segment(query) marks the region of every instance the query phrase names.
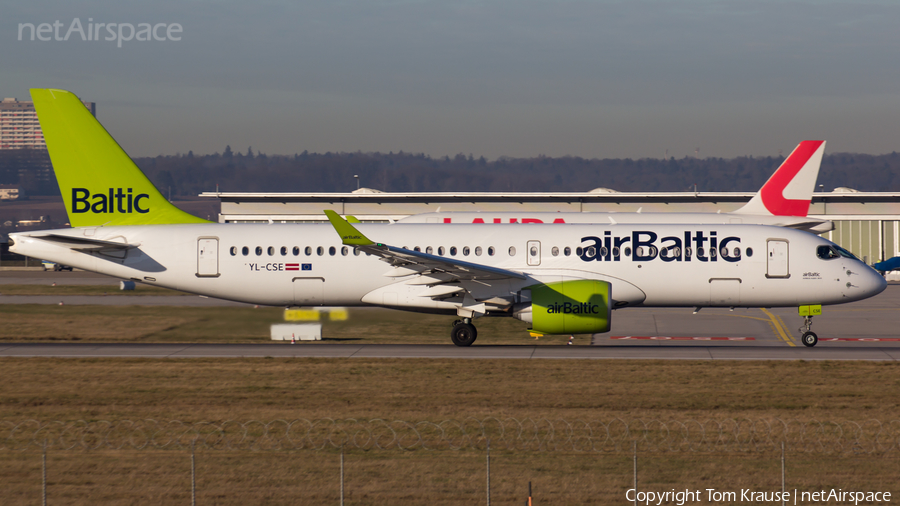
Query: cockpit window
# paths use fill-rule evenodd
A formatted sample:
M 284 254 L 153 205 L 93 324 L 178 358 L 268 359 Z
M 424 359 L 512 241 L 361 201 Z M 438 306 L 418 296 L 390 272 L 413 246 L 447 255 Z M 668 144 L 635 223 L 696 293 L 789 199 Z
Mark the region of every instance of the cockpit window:
M 835 245 L 834 247 L 837 249 L 841 256 L 852 259 L 857 260 L 859 259 L 852 254 L 852 253 L 845 249 L 839 246 Z
M 827 260 L 843 257 L 856 260 L 857 258 L 851 253 L 845 249 L 835 244 L 830 245 L 822 245 L 817 248 L 817 257 Z
M 817 256 L 822 259 L 828 260 L 840 257 L 840 254 L 836 248 L 828 245 L 822 245 L 817 247 Z

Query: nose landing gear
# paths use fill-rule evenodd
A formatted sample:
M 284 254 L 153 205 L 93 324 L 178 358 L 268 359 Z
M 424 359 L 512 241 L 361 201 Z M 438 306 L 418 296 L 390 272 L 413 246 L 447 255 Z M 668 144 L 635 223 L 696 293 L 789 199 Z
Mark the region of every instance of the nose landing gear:
M 473 344 L 477 337 L 477 330 L 471 322 L 471 318 L 462 318 L 464 319 L 454 321 L 451 333 L 451 341 L 457 346 L 465 347 Z
M 809 347 L 813 347 L 817 344 L 818 340 L 817 335 L 811 331 L 812 321 L 812 316 L 806 315 L 804 318 L 804 325 L 799 330 L 803 333 L 801 337 L 801 341 L 805 346 Z

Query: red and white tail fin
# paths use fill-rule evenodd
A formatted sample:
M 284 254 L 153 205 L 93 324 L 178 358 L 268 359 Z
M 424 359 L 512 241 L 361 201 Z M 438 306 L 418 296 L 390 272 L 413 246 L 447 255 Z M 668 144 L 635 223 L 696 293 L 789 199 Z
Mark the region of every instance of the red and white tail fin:
M 798 145 L 752 199 L 744 206 L 733 213 L 738 214 L 790 216 L 806 217 L 808 211 L 823 155 L 826 141 L 805 140 Z

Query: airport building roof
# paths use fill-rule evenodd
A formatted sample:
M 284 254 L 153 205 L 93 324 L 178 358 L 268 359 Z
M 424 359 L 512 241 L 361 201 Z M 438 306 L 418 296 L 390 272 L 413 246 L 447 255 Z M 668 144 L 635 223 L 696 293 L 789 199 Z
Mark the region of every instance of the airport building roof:
M 452 211 L 609 212 L 728 212 L 736 210 L 752 198 L 755 192 L 615 192 L 420 192 L 398 193 L 357 191 L 342 193 L 325 192 L 283 193 L 203 192 L 200 197 L 221 199 L 220 222 L 299 221 L 326 221 L 321 211 L 328 209 L 344 214 L 351 214 L 363 221 L 384 221 L 427 212 Z M 809 215 L 835 220 L 846 219 L 900 219 L 900 193 L 864 192 L 841 188 L 833 192 L 815 192 L 813 197 Z
M 343 193 L 275 193 L 205 192 L 200 197 L 221 199 L 219 221 L 235 223 L 303 223 L 327 221 L 323 209 L 333 210 L 343 215 L 353 215 L 363 222 L 384 222 L 401 219 L 414 214 L 437 212 L 497 212 L 506 211 L 539 212 L 695 212 L 711 213 L 735 211 L 752 198 L 754 192 L 683 192 L 651 193 L 605 191 L 587 192 L 532 192 L 528 193 L 446 192 L 393 193 L 372 191 L 359 191 Z M 809 212 L 809 216 L 833 221 L 835 229 L 822 235 L 846 248 L 861 258 L 873 262 L 900 255 L 900 193 L 874 192 L 860 192 L 847 188 L 839 188 L 832 192 L 815 192 Z

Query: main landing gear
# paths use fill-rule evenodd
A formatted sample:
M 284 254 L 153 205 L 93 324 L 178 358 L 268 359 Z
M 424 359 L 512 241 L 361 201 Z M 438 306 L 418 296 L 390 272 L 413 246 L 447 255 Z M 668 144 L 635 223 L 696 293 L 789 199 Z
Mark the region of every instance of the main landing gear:
M 451 333 L 451 341 L 457 346 L 465 347 L 473 344 L 477 337 L 477 330 L 471 322 L 471 318 L 462 318 L 464 319 L 454 321 Z
M 802 334 L 801 341 L 805 346 L 809 347 L 813 347 L 817 344 L 818 340 L 817 335 L 811 331 L 812 321 L 812 316 L 806 315 L 808 316 L 804 316 L 804 325 L 799 330 L 804 333 Z

